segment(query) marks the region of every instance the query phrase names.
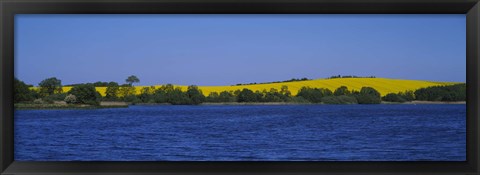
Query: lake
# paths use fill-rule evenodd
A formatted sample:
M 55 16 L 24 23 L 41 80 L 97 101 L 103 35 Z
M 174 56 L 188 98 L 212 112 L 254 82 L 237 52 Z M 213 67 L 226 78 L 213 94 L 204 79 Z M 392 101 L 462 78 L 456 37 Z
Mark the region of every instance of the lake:
M 466 104 L 416 105 L 399 105 L 222 105 L 178 106 L 167 105 L 149 106 L 131 106 L 127 108 L 119 108 L 84 110 L 19 110 L 15 112 L 14 134 L 15 160 L 20 161 L 182 161 L 188 160 L 209 161 L 374 161 L 415 161 L 419 160 L 438 161 L 464 161 L 466 157 Z

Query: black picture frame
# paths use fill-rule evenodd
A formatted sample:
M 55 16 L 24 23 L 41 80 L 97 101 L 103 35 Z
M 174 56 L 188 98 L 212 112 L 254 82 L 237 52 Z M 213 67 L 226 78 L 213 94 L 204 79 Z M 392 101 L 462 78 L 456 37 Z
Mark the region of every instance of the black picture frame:
M 95 1 L 89 0 L 0 0 L 1 25 L 0 46 L 1 59 L 0 64 L 0 116 L 0 174 L 130 174 L 280 174 L 464 174 L 479 174 L 479 98 L 479 82 L 480 68 L 479 64 L 480 36 L 480 8 L 479 0 L 439 0 L 435 1 L 425 0 L 248 0 L 244 1 L 238 0 L 99 0 Z M 13 114 L 14 44 L 14 14 L 20 14 L 319 14 L 466 14 L 467 76 L 467 161 L 463 162 L 436 161 L 398 162 L 253 162 L 81 162 L 22 162 L 14 161 Z

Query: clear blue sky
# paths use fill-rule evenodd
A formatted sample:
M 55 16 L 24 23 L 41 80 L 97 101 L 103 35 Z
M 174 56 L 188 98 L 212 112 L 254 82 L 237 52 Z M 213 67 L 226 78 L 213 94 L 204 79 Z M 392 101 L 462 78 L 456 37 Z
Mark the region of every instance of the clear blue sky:
M 333 75 L 344 75 L 373 76 L 390 78 L 441 81 L 466 82 L 466 30 L 465 15 L 15 15 L 15 68 L 16 76 L 27 83 L 36 85 L 43 79 L 54 76 L 62 80 L 63 84 L 103 81 L 115 81 L 122 84 L 129 75 L 136 75 L 140 80 L 140 85 L 166 84 L 229 85 L 241 83 L 279 81 L 294 78 L 324 78 Z

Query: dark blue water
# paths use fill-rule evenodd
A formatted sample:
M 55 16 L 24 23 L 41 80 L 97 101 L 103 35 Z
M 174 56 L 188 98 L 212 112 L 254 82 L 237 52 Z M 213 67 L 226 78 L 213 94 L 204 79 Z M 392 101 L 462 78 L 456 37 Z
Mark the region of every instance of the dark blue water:
M 449 161 L 464 161 L 466 157 L 466 135 L 465 131 L 466 109 L 465 105 L 281 105 L 277 106 L 132 106 L 128 108 L 122 108 L 87 110 L 24 110 L 15 112 L 15 161 L 60 161 L 83 160 L 118 161 L 205 160 L 221 161 L 226 160 L 299 160 L 314 161 L 321 160 L 360 161 L 410 161 L 414 160 Z

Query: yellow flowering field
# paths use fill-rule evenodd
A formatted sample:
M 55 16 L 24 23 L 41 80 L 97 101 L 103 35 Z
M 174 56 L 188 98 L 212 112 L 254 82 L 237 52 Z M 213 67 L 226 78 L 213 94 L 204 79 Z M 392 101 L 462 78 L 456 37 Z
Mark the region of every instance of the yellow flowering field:
M 199 86 L 205 96 L 212 92 L 231 91 L 239 90 L 246 88 L 250 89 L 254 91 L 258 90 L 260 91 L 267 90 L 267 91 L 273 88 L 280 90 L 282 86 L 286 85 L 292 94 L 295 96 L 301 87 L 306 86 L 313 88 L 327 88 L 333 91 L 340 86 L 347 86 L 349 90 L 359 90 L 363 87 L 372 87 L 379 91 L 383 97 L 388 93 L 394 93 L 403 92 L 407 90 L 411 90 L 413 91 L 420 88 L 432 86 L 456 84 L 455 82 L 438 82 L 415 80 L 390 79 L 386 78 L 335 78 L 333 79 L 321 79 L 302 81 L 278 83 L 261 84 L 251 85 L 227 86 Z M 97 91 L 104 96 L 105 95 L 106 87 L 96 87 Z M 142 88 L 151 86 L 136 86 L 136 93 L 139 94 Z M 180 87 L 184 90 L 186 90 L 188 86 L 182 85 L 173 85 L 176 87 Z M 69 91 L 72 87 L 63 87 L 63 91 L 65 92 Z M 155 89 L 160 87 L 163 85 L 155 85 Z

